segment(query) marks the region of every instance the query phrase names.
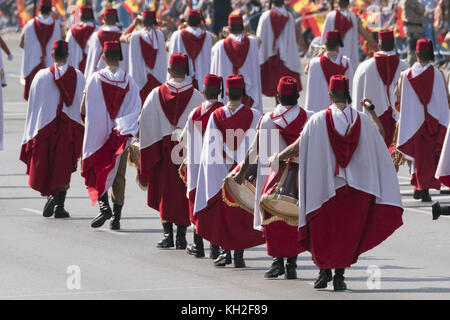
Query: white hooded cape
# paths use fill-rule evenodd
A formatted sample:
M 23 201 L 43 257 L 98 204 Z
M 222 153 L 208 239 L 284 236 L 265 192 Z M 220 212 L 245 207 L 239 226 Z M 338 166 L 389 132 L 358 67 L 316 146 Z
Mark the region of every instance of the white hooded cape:
M 71 29 L 69 29 L 66 36 L 66 40 L 68 43 L 69 52 L 69 56 L 67 61 L 69 65 L 73 66 L 74 68 L 78 69 L 80 63 L 83 59 L 83 50 L 73 36 L 71 32 Z M 88 22 L 83 25 L 90 26 L 95 26 L 96 28 L 93 34 L 98 30 L 98 27 L 92 22 Z M 86 55 L 88 52 L 89 45 L 89 40 L 88 40 L 85 47 L 84 52 Z

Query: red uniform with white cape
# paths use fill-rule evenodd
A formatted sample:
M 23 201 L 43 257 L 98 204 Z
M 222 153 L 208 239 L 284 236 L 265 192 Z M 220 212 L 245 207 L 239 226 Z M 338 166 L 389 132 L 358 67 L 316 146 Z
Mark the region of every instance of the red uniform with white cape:
M 161 86 L 154 89 L 150 94 L 144 104 L 140 120 L 140 134 L 141 174 L 140 181 L 147 182 L 147 204 L 152 208 L 159 211 L 161 219 L 179 225 L 190 225 L 188 201 L 186 197 L 186 186 L 179 177 L 178 170 L 181 161 L 177 162 L 178 153 L 176 149 L 179 140 L 177 136 L 185 125 L 190 112 L 204 101 L 202 94 L 194 88 L 190 82 L 177 83 L 171 78 Z
M 186 174 L 187 196 L 189 203 L 189 215 L 191 223 L 195 223 L 194 214 L 193 214 L 197 184 L 200 160 L 202 150 L 204 134 L 210 117 L 216 109 L 223 107 L 221 102 L 212 103 L 207 101 L 204 102 L 190 113 L 187 122 L 187 135 L 185 138 L 187 139 L 186 148 L 187 153 L 186 158 Z
M 102 69 L 106 66 L 104 59 L 102 57 L 103 53 L 104 43 L 108 41 L 119 41 L 122 34 L 120 30 L 117 26 L 102 26 L 99 30 L 92 34 L 88 42 L 88 51 L 85 71 L 84 75 L 88 80 L 92 74 Z M 129 51 L 128 48 L 128 44 L 120 43 L 123 59 L 120 63 L 119 66 L 123 71 L 128 72 L 129 63 L 128 60 Z
M 321 269 L 345 268 L 355 263 L 359 255 L 377 246 L 402 225 L 402 206 L 397 177 L 389 152 L 380 134 L 368 116 L 348 106 L 342 111 L 332 105 L 328 109 L 315 114 L 309 119 L 301 134 L 299 149 L 299 244 L 312 253 L 314 263 Z
M 256 110 L 241 104 L 233 113 L 227 106 L 217 109 L 210 118 L 206 129 L 200 163 L 194 209 L 194 215 L 197 233 L 212 243 L 221 247 L 225 250 L 240 250 L 256 246 L 265 243 L 261 232 L 253 229 L 253 218 L 251 214 L 237 206 L 230 206 L 224 202 L 223 197 L 229 197 L 222 193 L 223 180 L 236 165 L 244 160 L 247 151 L 256 136 L 256 127 L 261 114 Z M 226 130 L 240 130 L 236 133 L 246 134 L 239 139 L 233 138 L 226 139 Z
M 411 183 L 416 190 L 429 189 L 440 189 L 440 183 L 435 177 L 435 175 L 447 128 L 449 119 L 449 109 L 447 99 L 445 83 L 441 72 L 436 68 L 430 64 L 422 67 L 420 63 L 415 63 L 413 66 L 402 73 L 402 80 L 398 144 L 397 149 L 413 159 L 413 163 L 411 179 Z
M 143 28 L 138 31 L 133 32 L 130 40 L 129 51 L 129 67 L 130 73 L 136 82 L 140 91 L 141 101 L 144 104 L 146 98 L 154 88 L 159 86 L 165 81 L 167 72 L 167 57 L 164 45 L 165 45 L 164 36 L 162 32 L 158 29 L 154 28 L 147 30 Z
M 313 113 L 300 108 L 298 105 L 289 109 L 279 104 L 272 113 L 265 113 L 260 124 L 259 137 L 259 151 L 257 175 L 256 194 L 254 208 L 254 228 L 264 232 L 264 237 L 266 241 L 268 255 L 275 257 L 294 257 L 305 250 L 298 243 L 298 238 L 297 223 L 293 224 L 283 220 L 282 219 L 260 209 L 260 200 L 270 173 L 268 165 L 269 158 L 272 154 L 280 152 L 296 141 L 308 119 Z
M 92 34 L 96 31 L 97 27 L 93 22 L 89 21 L 82 24 L 77 27 L 73 27 L 67 32 L 66 40 L 68 43 L 70 53 L 68 59 L 69 66 L 70 65 L 84 73 L 86 65 L 88 49 L 87 43 Z
M 20 158 L 27 166 L 30 187 L 40 192 L 42 196 L 57 195 L 63 187 L 69 184 L 72 172 L 76 170 L 78 160 L 81 155 L 84 129 L 81 123 L 80 110 L 81 101 L 85 84 L 85 79 L 81 72 L 66 64 L 61 67 L 54 66 L 41 70 L 37 73 L 30 89 L 27 115 L 21 149 Z
M 359 44 L 358 21 L 356 14 L 350 11 L 333 10 L 327 14 L 322 31 L 320 44 L 321 42 L 322 46 L 325 42 L 326 31 L 333 30 L 338 30 L 344 45 L 344 47 L 340 48 L 340 53 L 349 58 L 353 70 L 356 70 L 359 64 Z
M 328 93 L 328 86 L 331 76 L 341 74 L 346 76 L 349 78 L 350 90 L 351 93 L 351 89 L 353 77 L 353 70 L 348 58 L 339 53 L 335 60 L 334 60 L 326 53 L 318 57 L 314 57 L 310 62 L 307 83 L 307 88 L 305 104 L 305 108 L 310 111 L 317 112 L 323 110 L 331 103 Z
M 385 143 L 389 148 L 391 144 L 394 136 L 396 122 L 398 119 L 398 114 L 394 111 L 396 99 L 394 89 L 400 77 L 401 72 L 409 68 L 409 65 L 404 61 L 400 60 L 395 51 L 386 52 L 380 51 L 371 58 L 361 63 L 356 70 L 353 81 L 353 88 L 352 99 L 356 105 L 358 111 L 366 112 L 359 102 L 364 98 L 370 99 L 375 106 L 375 112 L 383 126 L 385 134 Z
M 7 86 L 6 78 L 6 74 L 5 77 L 1 80 L 0 91 L 0 151 L 3 150 L 3 103 L 2 88 Z M 1 53 L 0 54 L 0 69 L 4 69 Z
M 279 79 L 285 76 L 291 76 L 296 79 L 298 86 L 297 91 L 302 91 L 300 78 L 301 70 L 301 66 L 296 38 L 295 27 L 295 22 L 293 16 L 284 8 L 272 7 L 272 9 L 263 13 L 259 20 L 256 34 L 262 41 L 259 51 L 259 56 L 261 68 L 261 75 L 271 75 L 261 77 L 262 93 L 267 96 L 272 97 L 276 96 Z
M 41 16 L 37 16 L 26 24 L 24 28 L 24 52 L 22 60 L 21 81 L 25 85 L 24 92 L 24 97 L 27 101 L 32 81 L 38 71 L 41 69 L 47 68 L 53 64 L 53 60 L 51 56 L 52 46 L 53 42 L 61 39 L 60 23 L 50 16 L 44 18 Z
M 86 186 L 93 205 L 112 185 L 119 165 L 121 155 L 129 145 L 131 137 L 136 135 L 138 131 L 138 119 L 141 108 L 141 103 L 137 86 L 131 76 L 119 68 L 114 75 L 106 68 L 93 74 L 87 82 L 86 89 L 85 134 L 83 147 L 82 170 L 81 174 L 85 179 Z
M 228 76 L 235 75 L 240 75 L 244 76 L 246 94 L 252 98 L 254 102 L 252 108 L 257 109 L 262 115 L 262 101 L 261 82 L 259 58 L 258 47 L 258 41 L 253 37 L 249 37 L 243 34 L 236 36 L 231 34 L 225 39 L 219 41 L 213 46 L 211 56 L 211 73 L 221 77 L 225 80 Z M 221 100 L 225 105 L 228 101 L 226 96 Z
M 211 59 L 212 39 L 210 33 L 200 27 L 194 28 L 189 26 L 189 27 L 174 32 L 171 37 L 169 47 L 169 55 L 173 53 L 181 53 L 186 54 L 189 58 L 189 74 L 186 78 L 187 81 L 192 81 L 195 88 L 202 92 L 203 90 L 203 81 L 206 74 L 210 72 Z M 169 80 L 169 75 L 167 75 L 167 76 Z

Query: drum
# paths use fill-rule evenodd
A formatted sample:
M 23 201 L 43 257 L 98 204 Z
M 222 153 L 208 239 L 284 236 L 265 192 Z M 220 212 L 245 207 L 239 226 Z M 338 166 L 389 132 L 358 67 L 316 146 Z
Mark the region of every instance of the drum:
M 236 183 L 232 176 L 240 170 L 241 166 L 236 166 L 236 168 L 232 170 L 224 180 L 222 191 L 223 199 L 227 204 L 231 206 L 236 206 L 232 203 L 227 202 L 224 192 L 225 190 L 228 194 L 237 205 L 249 213 L 253 214 L 256 189 L 257 168 L 257 164 L 251 164 L 248 169 L 247 174 L 246 172 L 244 183 L 240 184 Z
M 133 141 L 135 142 L 131 143 L 129 147 L 128 162 L 129 165 L 135 167 L 137 171 L 136 180 L 137 185 L 143 190 L 147 190 L 147 186 L 142 183 L 140 179 L 140 145 L 139 141 Z
M 297 225 L 298 219 L 299 202 L 298 197 L 298 172 L 299 168 L 298 163 L 292 162 L 286 163 L 281 163 L 277 173 L 271 171 L 265 183 L 260 201 L 260 208 L 271 215 L 277 217 L 286 222 L 292 225 Z M 271 218 L 267 217 L 264 220 Z

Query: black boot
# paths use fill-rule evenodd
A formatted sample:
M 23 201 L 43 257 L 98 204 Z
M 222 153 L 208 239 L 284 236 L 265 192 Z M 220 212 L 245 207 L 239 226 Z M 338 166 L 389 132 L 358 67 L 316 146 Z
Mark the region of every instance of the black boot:
M 332 279 L 333 280 L 331 269 L 320 269 L 319 276 L 315 282 L 314 287 L 316 289 L 322 289 L 327 287 L 328 281 L 329 283 Z
M 182 249 L 182 250 L 186 249 L 187 245 L 186 236 L 187 226 L 183 225 L 177 225 L 176 242 L 176 249 Z
M 120 225 L 121 213 L 123 205 L 115 204 L 113 204 L 113 218 L 110 223 L 110 229 L 113 230 L 120 230 Z
M 220 254 L 220 247 L 217 245 L 215 245 L 211 244 L 210 247 L 210 259 L 212 259 L 214 260 L 218 258 Z
M 413 198 L 417 200 L 421 199 L 423 196 L 423 190 L 420 190 L 414 189 Z
M 61 191 L 58 196 L 57 200 L 57 204 L 54 209 L 54 218 L 69 218 L 70 216 L 68 212 L 64 209 L 64 204 L 66 196 L 67 191 Z
M 203 239 L 199 234 L 197 234 L 195 229 L 193 230 L 194 236 L 194 243 L 189 245 L 186 247 L 187 253 L 193 255 L 197 258 L 201 258 L 205 256 L 204 248 Z
M 431 197 L 429 193 L 429 189 L 424 189 L 423 192 L 421 199 L 422 202 L 430 202 L 432 201 Z
M 246 267 L 245 262 L 243 257 L 244 255 L 244 250 L 234 250 L 234 267 L 237 268 L 244 268 Z
M 345 278 L 344 276 L 345 268 L 340 268 L 342 269 L 335 269 L 335 274 L 333 278 L 333 282 L 334 290 L 336 291 L 340 291 L 347 290 L 347 287 L 345 281 L 344 283 Z
M 437 220 L 440 216 L 441 215 L 450 215 L 450 206 L 445 205 L 443 206 L 440 205 L 439 201 L 434 201 L 432 205 L 432 214 L 433 220 Z
M 50 217 L 53 215 L 55 206 L 56 206 L 58 197 L 57 196 L 49 195 L 51 196 L 47 196 L 47 201 L 44 207 L 43 212 L 43 216 L 46 217 Z
M 222 267 L 224 266 L 232 263 L 231 255 L 231 251 L 229 250 L 222 250 L 219 256 L 214 261 L 214 266 L 218 266 Z
M 157 247 L 158 248 L 169 248 L 174 247 L 173 232 L 173 224 L 170 222 L 164 222 L 162 224 L 164 231 L 164 238 L 158 242 Z
M 276 278 L 279 276 L 284 274 L 285 273 L 284 262 L 284 258 L 280 258 L 274 257 L 273 260 L 272 264 L 269 270 L 266 271 L 264 275 L 265 278 Z
M 297 279 L 297 270 L 296 272 L 297 266 L 296 262 L 297 260 L 297 256 L 293 256 L 295 257 L 291 257 L 287 258 L 286 269 L 285 279 Z
M 98 201 L 100 209 L 100 213 L 95 217 L 91 223 L 91 227 L 94 228 L 98 228 L 102 226 L 106 221 L 112 217 L 112 211 L 109 204 L 108 198 L 108 194 L 106 191 Z

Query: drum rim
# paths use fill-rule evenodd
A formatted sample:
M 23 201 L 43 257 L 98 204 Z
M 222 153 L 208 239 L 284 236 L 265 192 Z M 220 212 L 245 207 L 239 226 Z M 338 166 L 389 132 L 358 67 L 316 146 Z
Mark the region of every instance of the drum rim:
M 246 211 L 247 212 L 253 215 L 254 213 L 254 209 L 250 208 L 237 199 L 236 195 L 230 189 L 228 186 L 228 181 L 233 180 L 234 183 L 236 183 L 231 176 L 232 171 L 224 180 L 224 182 L 222 186 L 222 200 L 228 205 L 234 207 L 239 207 Z M 231 198 L 235 201 L 236 205 L 235 205 L 227 200 L 225 195 L 225 191 L 229 194 Z

